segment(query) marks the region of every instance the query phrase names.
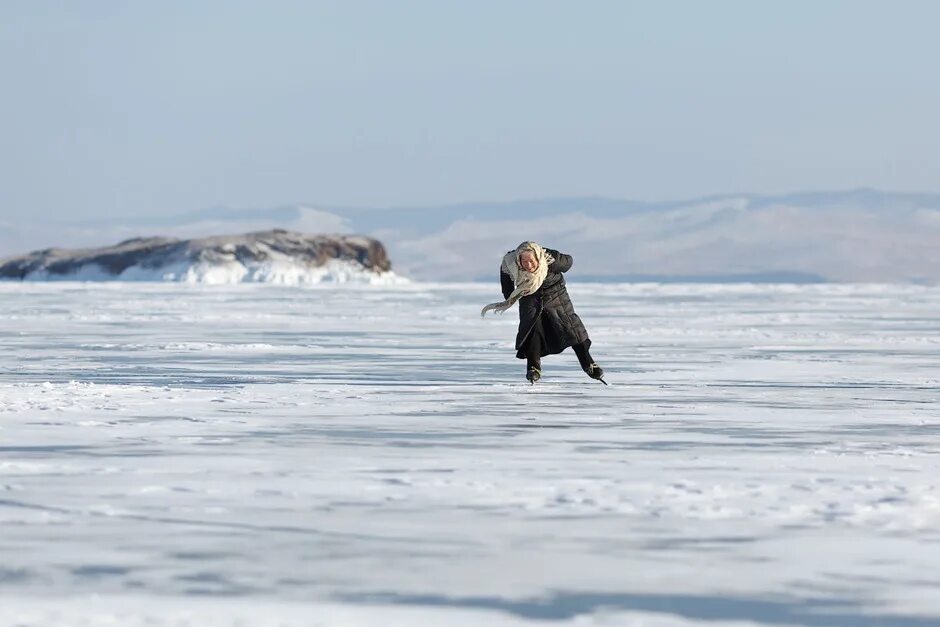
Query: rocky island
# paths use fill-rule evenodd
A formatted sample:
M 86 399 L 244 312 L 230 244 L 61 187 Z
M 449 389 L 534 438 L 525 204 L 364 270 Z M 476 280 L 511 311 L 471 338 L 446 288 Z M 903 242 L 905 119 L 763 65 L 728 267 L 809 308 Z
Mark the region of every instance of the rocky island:
M 332 282 L 395 283 L 403 280 L 391 271 L 391 263 L 382 243 L 375 239 L 358 235 L 315 235 L 276 229 L 252 233 L 191 239 L 152 237 L 130 239 L 109 247 L 82 249 L 51 248 L 0 260 L 0 280 L 66 280 L 89 281 L 116 280 L 141 281 L 168 281 L 221 284 L 256 282 L 291 284 Z

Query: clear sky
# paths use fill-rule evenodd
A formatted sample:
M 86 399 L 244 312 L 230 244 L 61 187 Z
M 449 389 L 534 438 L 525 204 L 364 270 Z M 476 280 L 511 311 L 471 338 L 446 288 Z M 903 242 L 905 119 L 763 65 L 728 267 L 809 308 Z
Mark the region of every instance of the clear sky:
M 629 1 L 312 1 L 162 0 L 157 2 L 2 0 L 0 15 L 0 221 L 170 214 L 213 206 L 264 207 L 296 202 L 380 206 L 583 195 L 663 200 L 726 192 L 772 192 L 869 186 L 895 190 L 940 191 L 940 3 L 927 0 Z

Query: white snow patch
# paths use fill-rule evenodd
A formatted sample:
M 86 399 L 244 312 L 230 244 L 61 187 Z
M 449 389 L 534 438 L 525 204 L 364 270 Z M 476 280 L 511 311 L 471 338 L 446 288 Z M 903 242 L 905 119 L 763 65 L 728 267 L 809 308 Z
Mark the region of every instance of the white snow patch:
M 267 283 L 283 285 L 340 284 L 394 285 L 408 283 L 408 279 L 389 271 L 379 272 L 368 269 L 358 262 L 333 259 L 320 266 L 307 265 L 276 251 L 271 251 L 269 260 L 244 264 L 235 258 L 225 261 L 183 261 L 152 267 L 132 266 L 115 275 L 95 263 L 86 264 L 70 274 L 54 274 L 44 270 L 31 273 L 24 277 L 24 281 L 95 281 L 176 282 L 196 284 L 225 285 L 240 283 Z

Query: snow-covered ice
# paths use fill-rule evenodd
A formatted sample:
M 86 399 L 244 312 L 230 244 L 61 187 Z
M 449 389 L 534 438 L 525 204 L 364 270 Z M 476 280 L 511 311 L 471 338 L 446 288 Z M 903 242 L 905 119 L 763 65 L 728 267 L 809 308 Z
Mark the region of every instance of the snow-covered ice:
M 319 267 L 313 267 L 288 259 L 278 259 L 255 263 L 245 262 L 233 259 L 226 262 L 199 262 L 181 261 L 152 268 L 133 265 L 116 276 L 97 264 L 87 264 L 71 274 L 52 274 L 47 271 L 32 272 L 24 278 L 28 281 L 56 281 L 79 282 L 116 281 L 124 282 L 139 281 L 149 282 L 158 281 L 210 284 L 215 285 L 245 283 L 270 283 L 284 285 L 298 285 L 324 283 L 357 283 L 373 285 L 391 285 L 407 283 L 408 279 L 400 276 L 391 271 L 377 272 L 364 268 L 361 263 L 342 260 L 331 260 Z
M 499 296 L 496 283 L 318 286 L 49 283 L 0 283 L 0 625 L 650 625 L 781 624 L 921 627 L 940 624 L 940 419 L 937 412 L 940 288 L 886 285 L 586 285 L 569 287 L 611 387 L 586 379 L 570 351 L 544 360 L 544 382 L 530 387 L 512 349 L 517 313 L 480 320 L 479 307 Z

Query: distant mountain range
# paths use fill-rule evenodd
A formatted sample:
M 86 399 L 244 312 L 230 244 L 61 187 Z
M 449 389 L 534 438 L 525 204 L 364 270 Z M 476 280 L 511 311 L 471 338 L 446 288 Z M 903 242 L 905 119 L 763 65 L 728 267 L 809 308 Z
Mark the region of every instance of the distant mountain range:
M 856 190 L 775 195 L 734 194 L 671 202 L 651 203 L 591 197 L 466 204 L 433 207 L 356 208 L 301 204 L 268 209 L 217 208 L 158 218 L 97 221 L 53 225 L 41 223 L 0 227 L 0 257 L 45 246 L 75 247 L 103 244 L 134 237 L 165 236 L 190 237 L 278 228 L 310 233 L 361 233 L 383 241 L 398 273 L 422 280 L 495 280 L 501 254 L 528 238 L 574 255 L 573 278 L 599 280 L 940 282 L 940 194 L 899 193 L 860 188 Z

